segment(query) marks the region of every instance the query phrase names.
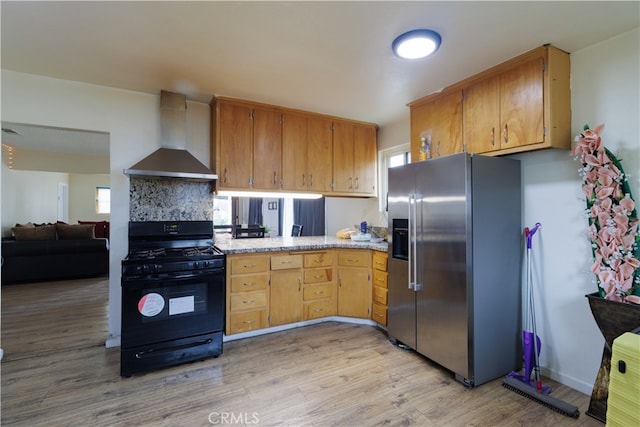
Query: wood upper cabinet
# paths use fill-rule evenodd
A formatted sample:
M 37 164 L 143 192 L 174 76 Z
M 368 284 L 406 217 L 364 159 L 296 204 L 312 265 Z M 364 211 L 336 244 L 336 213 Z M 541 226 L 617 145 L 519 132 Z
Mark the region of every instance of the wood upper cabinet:
M 332 122 L 329 118 L 315 117 L 307 117 L 307 166 L 308 176 L 306 180 L 307 190 L 315 192 L 327 193 L 331 191 L 331 187 L 333 176 L 332 169 L 333 157 Z
M 462 134 L 462 90 L 457 90 L 440 94 L 424 101 L 420 101 L 410 104 L 411 140 L 412 159 L 416 161 L 439 157 L 463 151 Z
M 464 89 L 464 102 L 463 115 L 465 144 L 470 152 L 485 153 L 533 144 L 543 144 L 545 136 L 543 87 L 545 63 L 541 55 L 494 76 L 491 76 Z
M 469 152 L 476 153 L 484 153 L 494 151 L 500 149 L 501 132 L 500 109 L 500 76 L 493 76 L 472 85 L 464 90 L 463 115 L 464 140 Z
M 259 108 L 254 107 L 252 111 L 253 129 L 253 177 L 252 188 L 264 190 L 279 190 L 282 178 L 282 136 L 281 113 L 275 109 Z
M 216 143 L 212 150 L 212 162 L 219 176 L 217 183 L 218 189 L 244 189 L 279 190 L 282 177 L 282 158 L 281 115 L 276 109 L 264 108 L 249 104 L 225 99 L 218 99 L 212 105 L 212 138 Z
M 432 157 L 463 151 L 493 155 L 501 155 L 553 147 L 567 149 L 571 148 L 570 63 L 568 54 L 550 45 L 539 47 L 446 88 L 441 93 L 428 96 L 409 104 L 411 111 L 411 136 L 412 158 L 417 161 L 426 158 L 428 149 L 421 150 L 421 139 L 431 135 L 430 153 Z M 442 144 L 441 134 L 448 135 L 450 143 Z
M 216 147 L 212 147 L 212 166 L 215 165 L 218 176 L 217 187 L 222 188 L 247 189 L 251 188 L 251 183 L 253 164 L 253 128 L 251 116 L 251 106 L 230 103 L 220 100 L 212 107 L 212 124 L 217 122 L 217 126 L 212 126 L 212 134 L 217 130 L 217 135 L 212 135 L 217 141 Z
M 229 98 L 216 98 L 211 103 L 211 163 L 219 177 L 216 184 L 218 190 L 252 190 L 310 192 L 331 195 L 366 197 L 376 197 L 377 163 L 377 128 L 375 124 L 354 121 L 308 112 Z
M 334 193 L 354 194 L 375 196 L 376 190 L 377 138 L 377 126 L 348 121 L 334 120 L 333 125 L 333 189 Z
M 307 191 L 323 193 L 330 191 L 332 176 L 332 145 L 331 120 L 325 118 L 302 114 L 284 112 L 282 120 L 282 189 L 290 191 Z

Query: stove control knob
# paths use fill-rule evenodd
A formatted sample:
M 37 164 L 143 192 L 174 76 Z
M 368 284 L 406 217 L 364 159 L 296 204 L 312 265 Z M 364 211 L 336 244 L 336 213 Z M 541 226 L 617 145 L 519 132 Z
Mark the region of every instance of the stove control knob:
M 162 269 L 162 265 L 160 264 L 154 264 L 153 272 L 156 273 L 160 272 Z
M 195 269 L 201 268 L 199 262 L 195 261 L 194 260 L 193 267 Z

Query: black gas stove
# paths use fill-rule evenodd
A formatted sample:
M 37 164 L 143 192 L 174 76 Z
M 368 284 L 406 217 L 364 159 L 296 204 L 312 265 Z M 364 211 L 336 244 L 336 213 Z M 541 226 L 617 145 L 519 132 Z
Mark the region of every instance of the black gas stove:
M 213 243 L 213 226 L 211 221 L 162 221 L 158 222 L 129 222 L 129 253 L 122 263 L 122 321 L 121 344 L 121 375 L 125 376 L 210 357 L 218 357 L 222 352 L 222 334 L 225 316 L 225 256 Z

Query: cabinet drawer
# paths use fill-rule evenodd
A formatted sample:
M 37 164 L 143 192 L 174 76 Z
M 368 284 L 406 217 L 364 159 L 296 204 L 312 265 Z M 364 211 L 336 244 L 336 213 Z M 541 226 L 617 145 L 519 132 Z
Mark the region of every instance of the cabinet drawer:
M 378 286 L 386 289 L 388 287 L 387 284 L 388 273 L 384 272 L 374 269 L 372 274 L 373 278 L 373 284 L 374 286 Z
M 372 320 L 373 320 L 381 325 L 386 326 L 387 324 L 387 308 L 388 307 L 377 304 L 373 304 L 372 309 Z
M 257 291 L 259 292 L 254 292 L 235 294 L 230 295 L 230 311 L 236 311 L 250 309 L 263 308 L 267 306 L 267 291 Z
M 251 273 L 264 272 L 268 271 L 269 267 L 269 257 L 244 257 L 236 258 L 234 257 L 229 260 L 231 274 L 240 274 Z
M 315 283 L 328 282 L 332 281 L 332 277 L 333 269 L 331 268 L 324 269 L 320 269 L 304 270 L 304 283 Z
M 305 301 L 318 299 L 329 298 L 333 297 L 333 291 L 334 287 L 333 284 L 325 284 L 321 285 L 306 286 L 303 290 L 303 298 Z
M 317 300 L 319 301 L 305 302 L 304 305 L 304 311 L 303 315 L 304 320 L 308 320 L 313 319 L 335 315 L 336 311 L 335 304 L 335 300 Z
M 373 268 L 377 270 L 383 271 L 387 271 L 387 255 L 386 253 L 378 252 L 374 252 L 373 257 Z
M 279 255 L 277 256 L 271 256 L 271 270 L 291 269 L 296 268 L 301 268 L 303 259 L 302 260 L 302 255 Z
M 369 251 L 360 251 L 356 252 L 338 252 L 338 265 L 342 266 L 359 267 L 369 267 L 369 261 L 371 256 Z
M 231 334 L 244 332 L 263 328 L 267 327 L 267 315 L 266 310 L 255 310 L 253 311 L 235 313 L 231 313 L 230 318 L 229 333 Z
M 318 252 L 320 253 L 304 254 L 304 267 L 307 268 L 327 266 L 332 266 L 333 262 L 333 258 L 332 253 L 324 252 Z
M 249 275 L 237 276 L 231 277 L 231 293 L 246 292 L 266 289 L 268 284 L 268 274 L 256 274 L 254 275 Z
M 377 286 L 373 286 L 373 302 L 376 303 L 383 305 L 387 305 L 387 293 L 388 293 L 387 289 L 381 288 Z

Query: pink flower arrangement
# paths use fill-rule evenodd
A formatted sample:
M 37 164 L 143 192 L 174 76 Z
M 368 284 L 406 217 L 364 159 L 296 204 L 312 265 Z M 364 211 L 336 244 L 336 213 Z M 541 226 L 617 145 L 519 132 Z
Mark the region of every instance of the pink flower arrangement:
M 639 222 L 634 201 L 632 197 L 626 175 L 619 160 L 602 144 L 601 135 L 605 125 L 600 125 L 593 129 L 586 125 L 583 132 L 576 137 L 572 153 L 584 166 L 578 170 L 583 180 L 582 190 L 586 198 L 588 224 L 588 233 L 592 248 L 593 256 L 592 272 L 595 274 L 600 296 L 612 300 L 640 304 L 640 243 Z

